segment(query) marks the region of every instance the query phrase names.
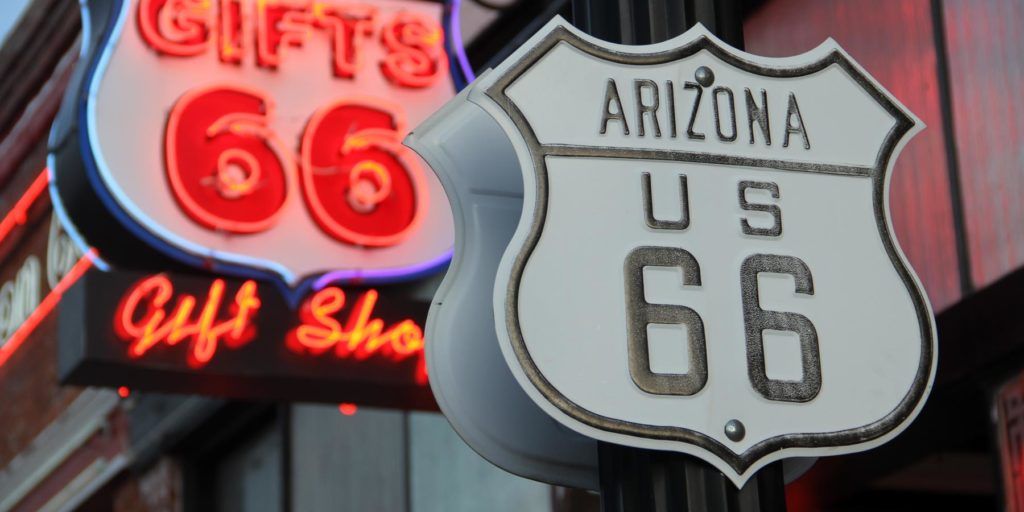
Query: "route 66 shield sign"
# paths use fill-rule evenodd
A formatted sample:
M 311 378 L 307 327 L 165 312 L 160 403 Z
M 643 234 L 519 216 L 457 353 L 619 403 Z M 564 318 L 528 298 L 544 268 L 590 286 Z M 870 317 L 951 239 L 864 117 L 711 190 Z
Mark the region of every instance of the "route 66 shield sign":
M 700 27 L 660 45 L 633 47 L 604 43 L 580 33 L 558 18 L 509 59 L 478 82 L 469 97 L 496 118 L 517 151 L 524 185 L 523 215 L 497 272 L 494 290 L 495 325 L 505 358 L 520 385 L 544 411 L 571 429 L 605 442 L 692 454 L 713 464 L 740 486 L 764 464 L 787 457 L 829 455 L 870 449 L 895 436 L 913 420 L 929 392 L 937 360 L 932 311 L 892 232 L 888 203 L 889 174 L 897 152 L 922 125 L 830 40 L 806 54 L 786 59 L 761 58 L 731 49 Z

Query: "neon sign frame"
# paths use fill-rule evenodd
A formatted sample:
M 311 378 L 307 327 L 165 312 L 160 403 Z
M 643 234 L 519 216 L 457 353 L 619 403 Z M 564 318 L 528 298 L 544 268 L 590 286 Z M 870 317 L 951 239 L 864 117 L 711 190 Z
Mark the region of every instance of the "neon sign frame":
M 143 62 L 158 70 L 166 65 L 150 58 L 161 53 L 151 47 L 136 48 L 142 36 L 133 31 L 137 4 L 131 0 L 86 0 L 82 2 L 83 38 L 81 65 L 51 132 L 49 164 L 56 171 L 50 185 L 54 213 L 66 224 L 67 233 L 79 247 L 98 246 L 110 265 L 93 253 L 88 265 L 116 271 L 76 273 L 77 283 L 61 287 L 59 368 L 64 383 L 266 399 L 278 398 L 436 409 L 426 378 L 422 355 L 422 322 L 429 304 L 400 290 L 392 295 L 362 287 L 411 280 L 442 270 L 452 256 L 451 238 L 439 237 L 440 216 L 427 217 L 424 230 L 411 236 L 415 244 L 396 258 L 376 261 L 385 268 L 364 268 L 374 263 L 369 243 L 349 242 L 352 266 L 332 272 L 338 260 L 307 259 L 312 264 L 296 269 L 301 281 L 270 259 L 275 251 L 262 252 L 262 239 L 243 255 L 222 253 L 232 248 L 186 232 L 154 229 L 161 213 L 148 217 L 138 191 L 109 178 L 125 168 L 121 161 L 141 161 L 134 153 L 116 154 L 110 139 L 98 140 L 96 134 L 110 135 L 103 121 L 107 106 L 97 105 L 97 98 L 115 98 L 104 105 L 117 105 L 117 96 L 100 84 L 129 77 L 122 70 L 108 76 L 106 71 L 126 63 L 114 53 L 126 37 L 134 49 L 149 50 Z M 166 305 L 165 315 L 176 316 L 178 300 L 192 298 L 195 304 L 173 338 L 153 337 L 135 358 L 129 357 L 129 341 L 118 338 L 111 318 L 118 306 L 112 295 L 126 289 L 135 270 L 164 271 L 175 278 L 175 293 Z M 192 337 L 204 337 L 198 316 L 207 311 L 202 300 L 216 294 L 210 287 L 221 281 L 228 287 L 266 280 L 270 285 L 259 284 L 259 313 L 250 315 L 261 333 L 251 340 L 230 336 L 241 345 L 231 348 L 226 335 L 218 338 L 219 353 L 208 343 L 200 356 L 187 359 Z M 254 60 L 253 20 L 236 20 L 232 10 L 224 19 L 208 21 L 230 26 L 211 29 L 200 70 L 219 66 L 233 76 L 240 65 L 271 78 L 277 72 Z M 408 66 L 412 77 L 438 72 L 436 87 L 409 94 L 418 84 L 396 84 L 395 95 L 411 121 L 422 117 L 451 89 L 449 72 L 452 59 L 445 53 L 442 67 L 436 59 L 428 71 Z M 397 83 L 383 68 L 382 58 L 398 53 L 373 36 L 375 43 L 359 73 L 373 73 L 367 85 Z M 313 115 L 324 107 L 289 97 L 289 86 L 259 85 L 285 102 L 298 105 L 287 116 Z M 227 325 L 236 288 L 224 292 L 207 334 Z M 298 158 L 306 141 L 291 138 L 294 124 L 273 126 L 288 142 L 288 151 Z M 201 87 L 220 72 L 198 81 L 186 72 L 167 92 Z M 351 102 L 368 100 L 359 91 L 374 94 L 361 80 L 339 93 Z M 443 12 L 437 3 L 424 8 L 412 6 L 406 10 L 434 19 Z M 296 170 L 289 187 L 295 201 L 301 200 L 304 183 Z M 395 18 L 399 5 L 380 6 L 381 22 Z M 307 304 L 315 297 L 323 299 L 308 320 L 301 319 Z M 391 44 L 408 44 L 420 36 L 395 33 Z M 341 310 L 340 290 L 331 284 L 344 282 L 350 303 Z M 432 182 L 428 200 L 433 204 L 444 190 Z M 148 118 L 145 127 L 145 162 L 151 158 Z M 431 20 L 432 28 L 419 33 L 440 36 L 443 25 Z M 210 0 L 214 4 L 234 9 L 239 0 Z M 281 70 L 289 70 L 290 48 L 284 48 Z M 200 269 L 205 278 L 178 272 L 188 267 Z M 318 333 L 334 344 L 325 350 L 318 346 Z M 242 52 L 222 54 L 220 45 L 237 46 Z M 307 43 L 316 56 L 326 55 L 320 40 L 315 47 Z M 182 97 L 161 96 L 158 109 Z M 324 61 L 324 77 L 339 73 Z M 292 240 L 306 240 L 306 227 Z M 240 33 L 245 37 L 243 49 L 236 44 Z M 386 141 L 398 145 L 400 133 Z M 184 62 L 167 54 L 167 62 Z M 294 215 L 284 218 L 300 226 Z M 139 86 L 129 80 L 124 87 Z M 315 65 L 318 59 L 299 64 Z
M 275 282 L 294 307 L 302 297 L 331 283 L 356 282 L 370 284 L 385 284 L 422 278 L 445 268 L 452 258 L 453 246 L 429 259 L 402 266 L 383 268 L 348 268 L 300 278 L 287 268 L 275 261 L 248 255 L 232 253 L 199 244 L 163 228 L 151 217 L 137 207 L 117 185 L 108 162 L 97 142 L 98 136 L 96 102 L 101 80 L 111 60 L 116 41 L 120 41 L 132 12 L 130 0 L 96 0 L 82 3 L 83 34 L 84 38 L 82 65 L 87 66 L 77 89 L 81 91 L 67 108 L 72 107 L 73 112 L 64 113 L 65 133 L 51 137 L 51 145 L 72 143 L 77 147 L 85 177 L 93 194 L 113 221 L 145 246 L 152 248 L 172 265 L 182 265 L 205 269 L 226 275 Z M 58 185 L 63 179 L 62 172 L 58 172 L 51 187 L 54 207 L 65 218 L 68 211 Z M 209 40 L 212 47 L 222 44 L 218 36 Z M 78 236 L 73 236 L 83 249 L 87 249 Z M 450 70 L 452 58 L 448 58 L 444 66 Z

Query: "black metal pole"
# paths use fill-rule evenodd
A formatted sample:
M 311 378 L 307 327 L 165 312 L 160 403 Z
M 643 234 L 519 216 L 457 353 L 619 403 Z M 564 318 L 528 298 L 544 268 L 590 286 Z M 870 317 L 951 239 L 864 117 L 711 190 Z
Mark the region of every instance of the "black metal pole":
M 738 489 L 718 470 L 697 458 L 677 453 L 636 449 L 607 443 L 599 443 L 600 484 L 603 512 L 785 512 L 786 506 L 781 463 L 772 464 L 759 471 L 742 489 Z M 743 50 L 742 9 L 740 0 L 572 0 L 574 24 L 583 31 L 606 41 L 637 45 L 661 42 L 680 34 L 698 22 L 732 46 Z
M 758 472 L 742 489 L 738 489 L 721 472 L 697 458 L 677 453 L 637 449 L 601 442 L 599 449 L 600 483 L 603 512 L 782 512 L 786 511 L 783 477 L 780 463 L 771 464 Z
M 702 24 L 724 41 L 737 48 L 743 49 L 742 11 L 742 0 L 572 0 L 573 22 L 577 27 L 591 35 L 607 41 L 635 45 L 657 43 L 671 38 L 684 32 L 698 22 Z

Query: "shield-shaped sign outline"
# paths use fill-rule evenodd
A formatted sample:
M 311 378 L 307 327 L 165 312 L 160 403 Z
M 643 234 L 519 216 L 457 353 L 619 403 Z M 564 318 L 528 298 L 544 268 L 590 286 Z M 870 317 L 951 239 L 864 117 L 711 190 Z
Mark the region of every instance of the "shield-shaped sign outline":
M 647 53 L 629 52 L 603 46 L 576 33 L 558 18 L 550 30 L 483 92 L 511 120 L 529 151 L 529 162 L 521 160 L 522 165 L 530 165 L 535 176 L 535 200 L 531 219 L 525 211 L 520 227 L 529 222 L 525 239 L 517 235 L 506 251 L 504 264 L 509 270 L 507 286 L 500 297 L 495 289 L 495 308 L 503 307 L 503 327 L 515 358 L 525 375 L 540 394 L 558 410 L 584 425 L 601 431 L 653 440 L 681 442 L 708 451 L 735 471 L 740 483 L 746 479 L 745 473 L 759 462 L 782 450 L 832 448 L 867 445 L 908 424 L 920 409 L 933 381 L 937 354 L 932 310 L 920 284 L 903 257 L 892 233 L 887 205 L 888 177 L 895 151 L 916 126 L 915 120 L 834 44 L 821 59 L 802 65 L 786 67 L 769 67 L 742 57 L 698 26 L 692 40 L 671 49 Z M 911 297 L 920 329 L 921 355 L 913 386 L 896 407 L 880 420 L 857 428 L 825 433 L 797 433 L 769 438 L 738 454 L 706 434 L 681 427 L 653 426 L 605 416 L 586 410 L 559 392 L 540 371 L 529 353 L 519 322 L 519 285 L 527 263 L 543 232 L 548 199 L 546 160 L 548 156 L 573 157 L 625 158 L 730 165 L 843 175 L 869 176 L 873 180 L 872 197 L 876 224 L 888 257 Z M 767 78 L 796 78 L 808 76 L 834 65 L 838 66 L 894 119 L 895 123 L 883 141 L 873 165 L 869 167 L 820 164 L 679 151 L 609 147 L 542 144 L 522 112 L 505 91 L 558 44 L 570 45 L 580 52 L 612 63 L 635 66 L 664 64 L 684 59 L 705 50 L 732 67 Z M 517 240 L 523 241 L 519 247 L 513 247 Z M 806 450 L 800 456 L 813 454 Z
M 82 46 L 78 68 L 68 90 L 76 93 L 66 95 L 60 116 L 69 118 L 63 123 L 56 123 L 50 137 L 48 163 L 51 170 L 51 197 L 66 229 L 84 252 L 90 249 L 82 233 L 75 225 L 64 206 L 59 184 L 64 166 L 57 165 L 61 160 L 55 157 L 53 148 L 62 144 L 67 130 L 58 124 L 69 124 L 78 147 L 79 165 L 70 166 L 68 172 L 84 174 L 88 184 L 113 220 L 136 239 L 177 263 L 187 266 L 242 277 L 261 279 L 273 283 L 292 303 L 296 303 L 311 290 L 335 283 L 387 284 L 414 280 L 429 276 L 446 267 L 450 262 L 453 250 L 449 249 L 406 266 L 366 269 L 342 267 L 302 276 L 277 261 L 210 248 L 164 229 L 154 223 L 149 215 L 133 206 L 131 202 L 121 199 L 123 192 L 109 184 L 116 184 L 97 144 L 95 98 L 115 49 L 129 23 L 131 0 L 85 0 L 80 7 L 83 29 Z M 442 11 L 441 27 L 447 27 L 446 12 Z M 98 256 L 97 260 L 103 268 L 109 265 Z

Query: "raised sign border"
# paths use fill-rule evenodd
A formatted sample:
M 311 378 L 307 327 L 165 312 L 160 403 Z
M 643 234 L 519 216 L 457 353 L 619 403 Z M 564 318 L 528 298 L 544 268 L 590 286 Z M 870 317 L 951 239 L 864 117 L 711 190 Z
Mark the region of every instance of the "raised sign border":
M 384 284 L 413 281 L 434 275 L 449 265 L 453 251 L 448 250 L 434 258 L 404 267 L 372 269 L 341 269 L 308 276 L 296 281 L 291 272 L 275 262 L 217 251 L 216 262 L 210 258 L 208 249 L 149 225 L 130 208 L 117 199 L 116 194 L 104 184 L 101 167 L 106 166 L 98 155 L 92 134 L 95 130 L 94 95 L 122 31 L 131 28 L 129 0 L 84 0 L 80 7 L 82 22 L 82 48 L 77 65 L 49 139 L 50 167 L 54 172 L 51 181 L 51 198 L 62 219 L 71 218 L 86 224 L 68 228 L 77 242 L 81 233 L 102 243 L 93 244 L 104 247 L 102 266 L 112 262 L 118 268 L 136 269 L 157 268 L 174 270 L 201 269 L 232 276 L 253 278 L 274 283 L 292 307 L 313 289 L 331 283 Z M 91 248 L 82 244 L 83 251 Z M 445 27 L 443 15 L 440 24 Z

